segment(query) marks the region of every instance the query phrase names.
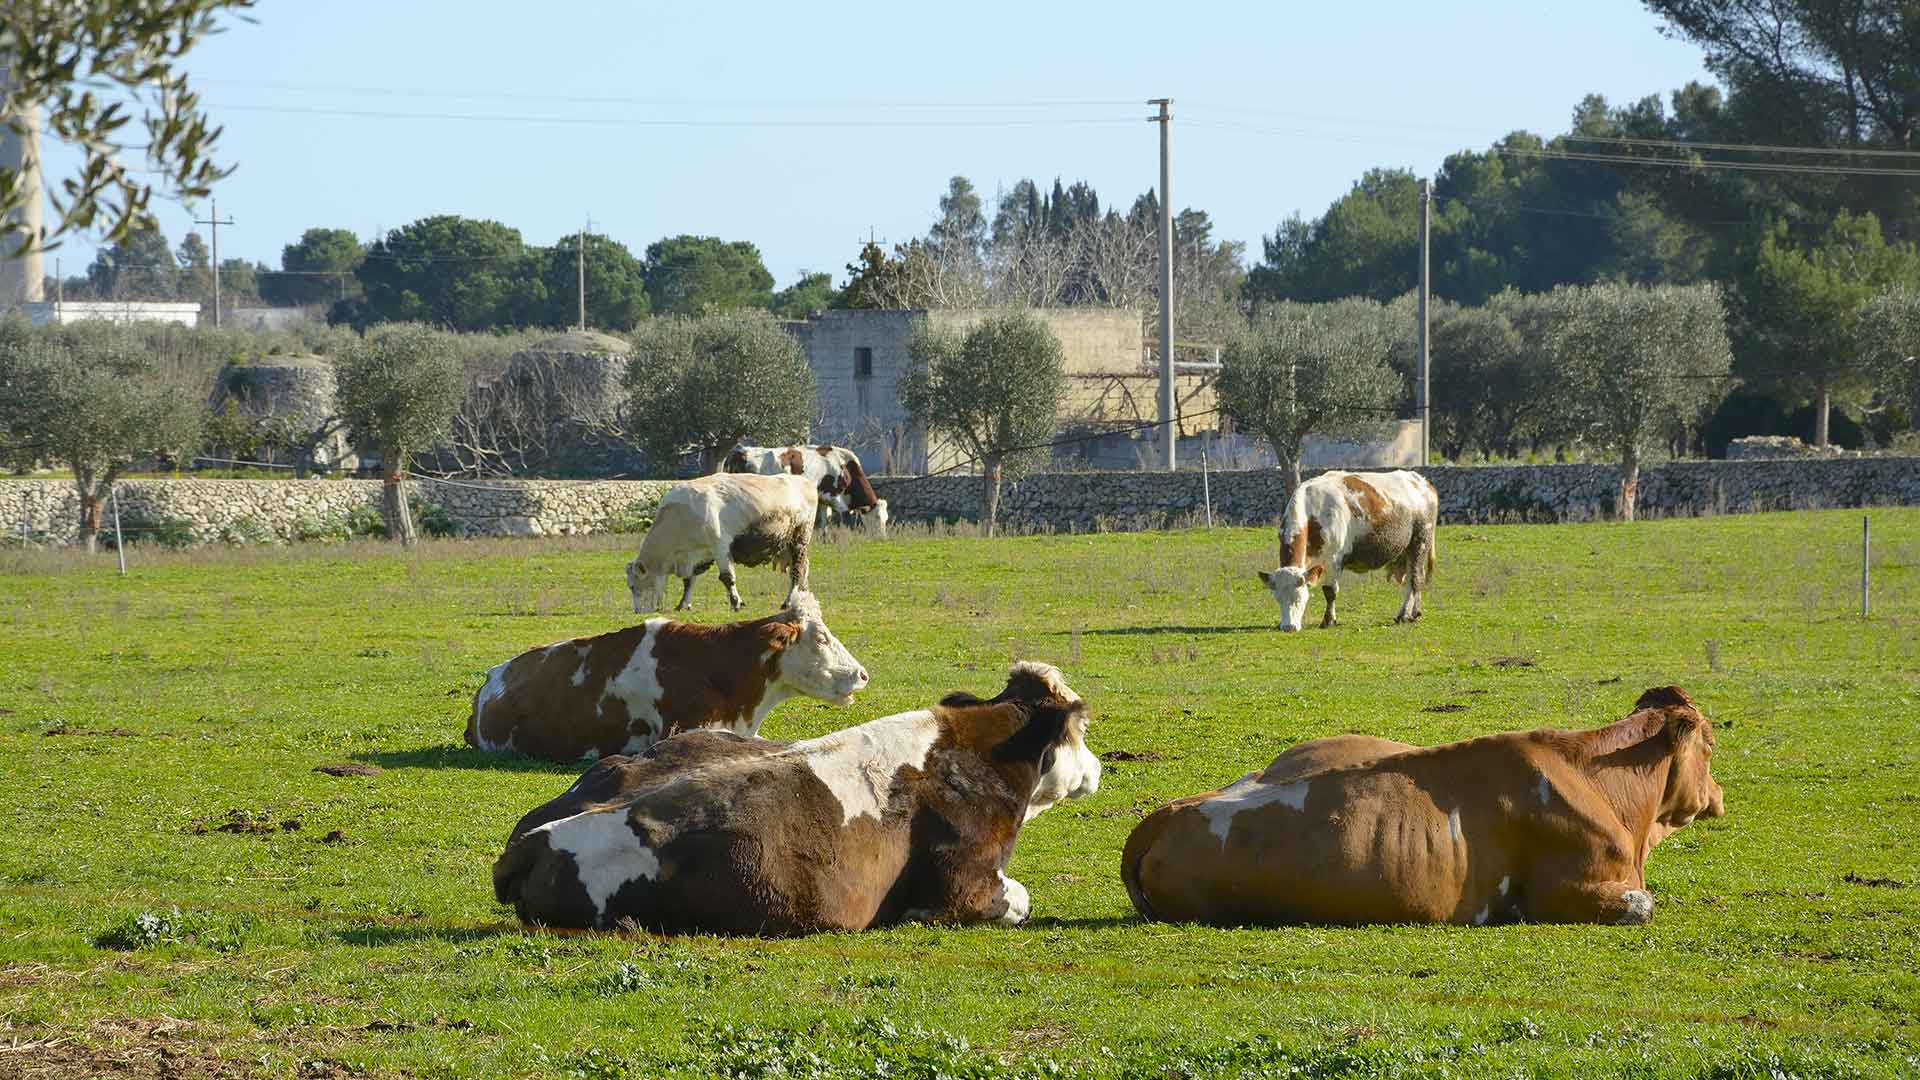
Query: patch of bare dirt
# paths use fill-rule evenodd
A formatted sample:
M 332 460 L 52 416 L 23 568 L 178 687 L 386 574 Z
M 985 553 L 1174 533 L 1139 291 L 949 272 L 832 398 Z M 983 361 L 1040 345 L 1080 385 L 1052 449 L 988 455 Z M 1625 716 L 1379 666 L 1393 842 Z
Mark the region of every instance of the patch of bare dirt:
M 1121 749 L 1117 749 L 1102 753 L 1098 756 L 1104 762 L 1157 762 L 1162 760 L 1161 755 L 1154 751 L 1137 752 Z
M 0 1075 L 27 1080 L 76 1080 L 103 1077 L 149 1080 L 236 1080 L 266 1075 L 256 1063 L 223 1057 L 191 1035 L 191 1026 L 184 1021 L 118 1019 L 94 1022 L 85 1033 L 9 1031 L 0 1036 Z
M 239 834 L 268 834 L 297 831 L 303 826 L 299 819 L 287 819 L 276 822 L 266 815 L 242 809 L 228 810 L 224 818 L 215 823 L 207 822 L 197 823 L 191 831 L 196 835 L 203 835 L 212 832 Z
M 138 737 L 138 733 L 117 726 L 106 729 L 88 729 L 71 727 L 64 724 L 60 724 L 43 731 L 45 737 L 68 736 L 85 736 L 127 738 Z
M 362 763 L 331 763 L 318 766 L 312 771 L 336 777 L 371 777 L 381 775 L 385 770 L 379 766 Z
M 1425 706 L 1420 709 L 1421 713 L 1454 713 L 1466 711 L 1471 707 L 1461 703 L 1436 703 Z
M 1841 878 L 1844 882 L 1868 887 L 1902 889 L 1910 887 L 1910 883 L 1888 877 L 1878 877 L 1863 875 L 1853 871 L 1849 871 Z
M 1531 657 L 1515 655 L 1493 657 L 1489 662 L 1494 666 L 1504 668 L 1530 668 L 1536 666 L 1537 661 Z

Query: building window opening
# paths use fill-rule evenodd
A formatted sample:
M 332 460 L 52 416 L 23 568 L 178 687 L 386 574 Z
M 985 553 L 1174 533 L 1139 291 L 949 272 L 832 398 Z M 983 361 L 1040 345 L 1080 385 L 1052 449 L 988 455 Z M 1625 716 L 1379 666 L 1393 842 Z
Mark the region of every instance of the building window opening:
M 863 380 L 871 379 L 873 374 L 873 350 L 869 347 L 856 347 L 854 351 L 854 378 Z

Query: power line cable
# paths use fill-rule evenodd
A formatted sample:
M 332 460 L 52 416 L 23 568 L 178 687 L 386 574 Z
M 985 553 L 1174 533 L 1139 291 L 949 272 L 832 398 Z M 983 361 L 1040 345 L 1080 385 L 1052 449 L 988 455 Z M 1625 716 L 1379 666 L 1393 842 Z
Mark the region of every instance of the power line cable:
M 972 128 L 1116 125 L 1133 122 L 1131 118 L 1092 117 L 1069 117 L 1026 119 L 1000 117 L 960 119 L 924 118 L 895 120 L 862 118 L 828 119 L 769 118 L 733 119 L 642 117 L 536 116 L 493 113 L 457 113 L 224 103 L 207 105 L 209 111 L 244 111 L 294 115 L 313 115 L 363 119 L 431 120 L 656 128 Z

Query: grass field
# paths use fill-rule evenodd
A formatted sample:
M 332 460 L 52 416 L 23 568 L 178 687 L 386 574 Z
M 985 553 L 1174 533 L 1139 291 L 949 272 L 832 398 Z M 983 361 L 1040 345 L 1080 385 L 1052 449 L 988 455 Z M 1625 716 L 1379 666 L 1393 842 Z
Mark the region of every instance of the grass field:
M 1010 872 L 1031 887 L 1035 917 L 1025 928 L 925 929 L 777 941 L 524 933 L 491 898 L 489 869 L 516 817 L 570 784 L 575 769 L 475 754 L 459 741 L 469 701 L 486 667 L 528 646 L 629 624 L 619 539 L 428 544 L 412 554 L 366 545 L 132 556 L 131 576 L 68 554 L 0 553 L 0 1076 L 1152 1076 L 1915 1076 L 1920 1063 L 1920 510 L 1877 510 L 1874 616 L 1858 617 L 1858 511 L 1577 526 L 1445 527 L 1424 622 L 1393 627 L 1394 588 L 1378 577 L 1348 581 L 1339 628 L 1284 636 L 1252 570 L 1275 565 L 1272 533 L 1256 530 L 1001 539 L 915 537 L 818 545 L 813 576 L 831 624 L 875 678 L 850 710 L 802 700 L 777 709 L 763 734 L 788 740 L 928 703 L 947 689 L 997 690 L 1010 657 L 1055 661 L 1096 710 L 1089 744 L 1111 759 L 1098 796 L 1052 809 L 1024 832 Z M 1137 922 L 1116 876 L 1120 845 L 1135 820 L 1168 799 L 1227 783 L 1302 739 L 1355 730 L 1423 743 L 1533 726 L 1596 726 L 1623 715 L 1642 688 L 1680 682 L 1717 722 L 1728 817 L 1695 824 L 1659 847 L 1648 872 L 1660 908 L 1651 927 L 1219 929 Z M 741 581 L 753 615 L 773 608 L 780 582 L 756 572 Z M 711 576 L 696 587 L 697 618 L 725 617 Z M 313 769 L 337 762 L 379 765 L 380 775 L 334 777 Z

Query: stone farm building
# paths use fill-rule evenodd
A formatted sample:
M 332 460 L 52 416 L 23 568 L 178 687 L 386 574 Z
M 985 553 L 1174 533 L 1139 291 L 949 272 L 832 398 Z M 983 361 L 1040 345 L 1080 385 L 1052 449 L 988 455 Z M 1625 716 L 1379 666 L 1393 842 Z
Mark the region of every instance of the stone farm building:
M 790 325 L 805 351 L 819 390 L 812 439 L 852 447 L 876 474 L 919 473 L 948 466 L 960 458 L 956 449 L 940 444 L 929 447 L 926 432 L 909 418 L 900 402 L 899 383 L 909 367 L 908 344 L 917 322 L 925 319 L 938 329 L 962 334 L 990 313 L 985 309 L 947 310 L 828 310 Z M 1093 436 L 1055 449 L 1056 465 L 1128 469 L 1145 464 L 1159 435 L 1155 430 L 1125 430 L 1158 420 L 1158 374 L 1146 351 L 1143 315 L 1132 309 L 1079 309 L 1033 310 L 1057 336 L 1063 348 L 1068 385 L 1059 420 L 1061 437 Z M 1179 375 L 1176 385 L 1180 414 L 1199 414 L 1182 424 L 1183 443 L 1217 426 L 1209 371 Z

